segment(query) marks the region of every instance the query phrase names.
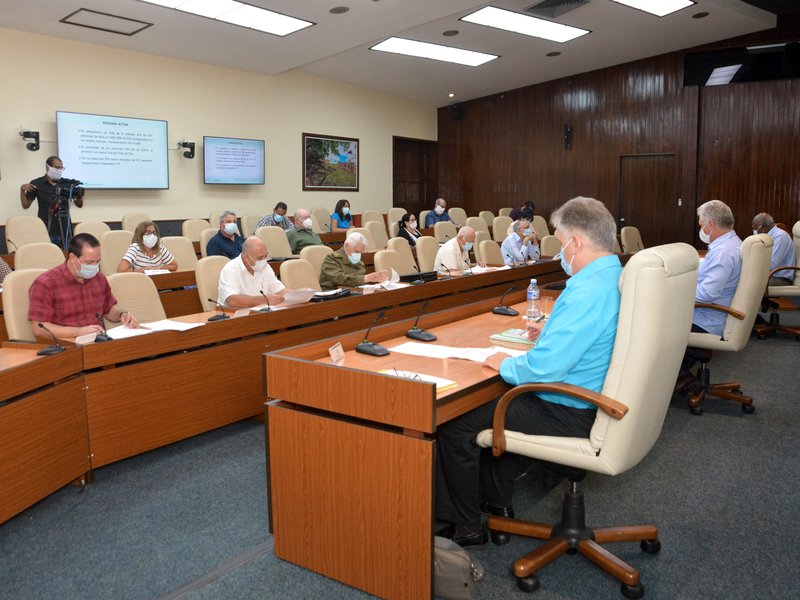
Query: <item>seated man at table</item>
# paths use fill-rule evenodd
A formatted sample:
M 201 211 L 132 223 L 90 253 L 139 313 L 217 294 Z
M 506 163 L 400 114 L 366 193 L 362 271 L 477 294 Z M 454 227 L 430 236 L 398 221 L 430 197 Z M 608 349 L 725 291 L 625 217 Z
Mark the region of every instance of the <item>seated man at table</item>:
M 437 222 L 450 221 L 458 228 L 446 210 L 446 203 L 445 199 L 440 197 L 436 199 L 434 206 L 434 210 L 427 213 L 424 225 L 427 229 L 433 227 Z
M 45 272 L 35 279 L 29 290 L 29 318 L 35 335 L 47 337 L 47 333 L 39 326 L 40 322 L 57 338 L 74 338 L 78 336 L 103 331 L 102 315 L 111 322 L 120 322 L 131 328 L 139 327 L 133 314 L 119 307 L 106 278 L 99 270 L 101 251 L 99 240 L 89 234 L 78 234 L 69 241 L 67 258 L 64 263 Z
M 540 254 L 538 239 L 532 229 L 530 221 L 519 219 L 513 223 L 513 229 L 511 234 L 506 237 L 501 246 L 501 251 L 505 265 L 511 265 L 525 263 L 530 260 L 535 260 L 539 258 Z
M 484 366 L 499 372 L 502 379 L 512 385 L 540 382 L 565 382 L 600 392 L 610 363 L 617 328 L 620 300 L 618 283 L 623 268 L 613 250 L 616 228 L 615 219 L 602 203 L 591 198 L 577 197 L 567 202 L 553 213 L 552 222 L 563 249 L 561 259 L 565 271 L 570 278 L 554 306 L 550 318 L 544 323 L 529 322 L 529 335 L 537 344 L 525 354 L 515 358 L 498 352 L 485 360 Z M 444 424 L 438 431 L 439 463 L 437 470 L 436 518 L 454 524 L 448 533 L 462 546 L 483 544 L 489 539 L 481 520 L 481 498 L 486 501 L 486 510 L 493 515 L 513 516 L 512 500 L 516 456 L 507 452 L 497 459 L 476 444 L 476 435 L 491 426 L 497 399 Z M 507 429 L 536 435 L 587 437 L 595 419 L 596 406 L 559 393 L 524 394 L 510 404 L 506 418 Z
M 326 256 L 321 266 L 320 283 L 322 290 L 332 290 L 341 287 L 357 287 L 366 283 L 378 283 L 387 281 L 388 275 L 383 271 L 366 274 L 366 268 L 360 257 L 366 249 L 367 241 L 366 237 L 358 232 L 351 232 L 340 249 Z
M 790 267 L 795 266 L 795 255 L 792 237 L 776 225 L 772 216 L 767 213 L 760 213 L 753 218 L 752 225 L 754 235 L 766 233 L 772 237 L 774 241 L 770 265 L 770 272 L 779 267 L 786 266 Z M 771 275 L 768 282 L 768 286 L 782 286 L 791 285 L 794 279 L 794 270 L 782 270 Z
M 266 244 L 258 236 L 251 236 L 244 241 L 242 253 L 224 266 L 220 274 L 218 293 L 219 302 L 229 307 L 236 308 L 248 308 L 264 304 L 276 305 L 282 303 L 287 289 L 278 279 L 267 261 L 268 251 Z
M 241 255 L 244 239 L 239 233 L 236 214 L 231 211 L 225 211 L 221 213 L 219 223 L 219 230 L 208 242 L 206 256 L 212 256 L 216 255 L 225 256 L 232 260 Z
M 257 224 L 256 229 L 263 226 L 277 226 L 283 229 L 287 233 L 294 229 L 294 225 L 291 220 L 286 217 L 287 205 L 283 202 L 278 202 L 271 213 L 262 217 Z
M 438 272 L 450 273 L 455 272 L 459 274 L 470 267 L 469 256 L 469 252 L 472 248 L 476 238 L 475 232 L 473 228 L 468 226 L 464 226 L 459 231 L 455 238 L 450 239 L 446 243 L 442 244 L 437 252 L 434 263 L 434 270 Z
M 308 210 L 302 208 L 295 211 L 295 226 L 292 230 L 287 232 L 287 238 L 289 242 L 292 254 L 299 254 L 302 249 L 308 246 L 320 245 L 324 245 L 319 235 L 312 230 L 312 221 L 310 213 Z

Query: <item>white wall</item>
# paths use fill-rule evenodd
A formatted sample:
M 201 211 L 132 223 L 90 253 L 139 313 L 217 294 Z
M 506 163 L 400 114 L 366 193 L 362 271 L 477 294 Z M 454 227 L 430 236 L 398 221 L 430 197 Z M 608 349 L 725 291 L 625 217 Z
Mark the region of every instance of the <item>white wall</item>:
M 16 214 L 35 214 L 36 204 L 24 212 L 19 201 L 19 185 L 44 174 L 47 155 L 56 154 L 55 111 L 60 110 L 168 120 L 169 130 L 170 190 L 87 190 L 84 208 L 73 210 L 73 221 L 94 220 L 118 221 L 127 212 L 144 212 L 157 219 L 207 218 L 210 212 L 231 208 L 240 214 L 269 212 L 277 201 L 285 201 L 290 208 L 323 206 L 331 209 L 340 197 L 349 199 L 355 214 L 367 209 L 388 210 L 392 202 L 392 135 L 436 140 L 436 111 L 405 100 L 295 72 L 270 77 L 246 72 L 41 36 L 0 28 L 0 185 L 0 223 Z M 360 139 L 360 192 L 302 192 L 302 132 L 352 137 Z M 203 185 L 202 160 L 202 135 L 266 139 L 266 186 Z M 18 134 L 21 126 L 40 131 L 42 142 L 39 152 L 29 152 Z M 185 159 L 175 145 L 180 138 L 197 142 L 197 154 L 194 160 Z M 81 178 L 67 163 L 64 177 Z

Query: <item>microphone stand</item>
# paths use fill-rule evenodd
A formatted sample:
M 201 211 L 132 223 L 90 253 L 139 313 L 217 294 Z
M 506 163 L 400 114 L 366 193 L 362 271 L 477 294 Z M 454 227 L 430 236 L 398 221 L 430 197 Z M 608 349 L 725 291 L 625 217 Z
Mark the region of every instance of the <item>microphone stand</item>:
M 57 338 L 43 323 L 39 322 L 38 327 L 46 331 L 53 339 L 55 343 L 54 344 L 40 350 L 37 353 L 38 356 L 45 356 L 54 355 L 62 352 L 66 349 L 59 343 Z
M 95 342 L 101 342 L 108 341 L 112 339 L 107 333 L 105 328 L 105 324 L 100 313 L 95 313 L 96 318 L 101 326 L 102 330 L 99 334 L 97 334 L 95 338 Z
M 231 317 L 226 314 L 224 306 L 215 299 L 207 298 L 208 302 L 213 302 L 222 312 L 222 314 L 218 314 L 213 316 L 208 319 L 208 322 L 212 322 L 217 321 L 228 319 Z
M 368 341 L 369 335 L 373 326 L 381 319 L 384 317 L 384 312 L 380 311 L 370 325 L 365 335 L 364 341 L 356 345 L 355 349 L 356 352 L 372 356 L 383 356 L 387 355 L 391 352 L 382 345 Z
M 434 341 L 438 339 L 437 336 L 423 329 L 418 328 L 418 323 L 424 311 L 428 305 L 428 301 L 425 301 L 422 306 L 420 311 L 411 329 L 407 331 L 406 336 L 411 339 L 424 342 Z
M 492 309 L 492 313 L 504 316 L 518 316 L 519 312 L 516 310 L 503 304 L 503 300 L 508 293 L 517 289 L 514 285 L 505 291 L 500 300 L 497 306 Z
M 259 290 L 259 292 L 265 299 L 267 303 L 267 308 L 263 308 L 258 311 L 260 312 L 272 312 L 272 309 L 271 304 L 268 297 L 263 291 L 264 290 Z

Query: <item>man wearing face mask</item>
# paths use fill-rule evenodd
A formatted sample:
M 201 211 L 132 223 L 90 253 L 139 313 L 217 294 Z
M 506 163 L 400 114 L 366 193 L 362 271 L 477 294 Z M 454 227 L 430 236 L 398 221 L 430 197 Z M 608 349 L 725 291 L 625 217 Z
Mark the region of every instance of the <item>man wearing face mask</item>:
M 773 238 L 773 248 L 770 265 L 770 272 L 780 267 L 795 267 L 795 255 L 792 237 L 776 225 L 772 216 L 767 213 L 760 213 L 753 218 L 752 225 L 754 235 L 766 233 Z M 771 274 L 768 281 L 768 286 L 784 286 L 792 284 L 795 272 L 791 270 L 783 270 Z
M 103 326 L 96 314 L 105 316 L 109 321 L 122 323 L 131 329 L 139 326 L 133 314 L 118 306 L 106 278 L 99 270 L 101 252 L 99 240 L 89 234 L 80 234 L 69 240 L 67 261 L 36 278 L 29 291 L 29 317 L 35 334 L 46 337 L 46 333 L 38 325 L 42 322 L 57 338 L 72 338 L 82 335 L 102 332 Z
M 220 230 L 208 241 L 206 254 L 209 256 L 216 255 L 225 256 L 232 260 L 241 255 L 244 239 L 239 233 L 236 214 L 231 211 L 224 211 L 220 216 L 219 226 Z
M 366 283 L 380 283 L 388 280 L 388 276 L 385 270 L 366 274 L 366 269 L 361 257 L 366 248 L 367 240 L 365 236 L 358 232 L 352 232 L 347 237 L 342 248 L 326 256 L 321 266 L 320 283 L 322 290 L 332 290 L 341 287 L 357 287 Z
M 425 227 L 428 228 L 433 227 L 435 223 L 439 222 L 448 221 L 453 222 L 452 219 L 446 210 L 446 201 L 442 198 L 437 198 L 435 202 L 434 209 L 433 211 L 429 211 L 425 219 Z
M 287 233 L 293 230 L 295 226 L 290 219 L 286 217 L 287 205 L 283 202 L 278 202 L 275 206 L 273 212 L 261 218 L 256 227 L 257 228 L 264 226 L 277 226 L 281 228 Z
M 523 264 L 530 260 L 535 260 L 539 258 L 540 252 L 538 239 L 532 229 L 530 221 L 521 219 L 513 222 L 513 230 L 511 234 L 506 237 L 501 246 L 501 251 L 505 265 Z
M 518 358 L 500 352 L 487 358 L 483 365 L 499 373 L 503 380 L 512 385 L 541 382 L 565 382 L 597 391 L 601 390 L 610 363 L 616 334 L 620 300 L 618 282 L 623 269 L 613 250 L 616 232 L 616 220 L 602 203 L 591 198 L 577 197 L 567 202 L 553 213 L 551 219 L 563 249 L 562 263 L 570 277 L 547 322 L 529 324 L 530 337 L 537 340 L 536 345 Z M 481 519 L 481 496 L 488 502 L 483 510 L 493 515 L 513 517 L 512 499 L 516 462 L 515 454 L 507 453 L 496 459 L 475 442 L 478 432 L 492 427 L 497 399 L 445 424 L 439 429 L 439 460 L 436 483 L 436 518 L 454 524 L 447 532 L 461 546 L 485 544 L 489 537 Z M 536 435 L 587 437 L 595 421 L 596 408 L 593 404 L 555 393 L 539 393 L 522 395 L 509 406 L 506 421 L 508 429 Z
M 476 238 L 475 230 L 468 226 L 464 226 L 459 231 L 456 237 L 449 240 L 441 246 L 437 252 L 434 263 L 434 270 L 438 272 L 447 273 L 455 272 L 460 273 L 470 268 L 469 256 L 469 252 L 472 248 Z
M 57 192 L 57 183 L 62 177 L 64 170 L 64 166 L 59 156 L 51 156 L 46 159 L 46 174 L 20 186 L 20 200 L 23 208 L 28 209 L 34 200 L 38 200 L 38 215 L 48 228 L 51 239 L 54 243 L 61 244 L 61 228 L 58 217 L 59 199 Z M 73 192 L 73 202 L 78 207 L 83 207 L 83 188 L 75 188 Z M 65 234 L 67 238 L 71 235 L 65 228 Z M 61 198 L 61 202 L 67 202 L 67 198 Z
M 293 254 L 299 254 L 302 249 L 308 246 L 324 245 L 319 235 L 312 230 L 312 220 L 309 211 L 303 208 L 296 210 L 294 217 L 296 225 L 297 226 L 286 234 Z
M 265 294 L 270 304 L 274 305 L 283 302 L 287 288 L 279 281 L 271 267 L 267 264 L 268 252 L 267 247 L 261 239 L 255 236 L 251 236 L 244 241 L 242 252 L 239 256 L 227 263 L 220 273 L 218 292 L 218 298 L 221 303 L 232 308 L 248 308 L 268 303 Z

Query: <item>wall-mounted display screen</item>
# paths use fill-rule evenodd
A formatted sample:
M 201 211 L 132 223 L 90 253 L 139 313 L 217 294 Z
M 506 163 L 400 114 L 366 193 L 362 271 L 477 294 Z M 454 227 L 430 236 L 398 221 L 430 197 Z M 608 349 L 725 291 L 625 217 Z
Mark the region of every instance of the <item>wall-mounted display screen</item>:
M 263 185 L 265 181 L 265 144 L 264 140 L 204 136 L 203 148 L 204 158 L 204 183 L 209 184 L 250 184 Z

